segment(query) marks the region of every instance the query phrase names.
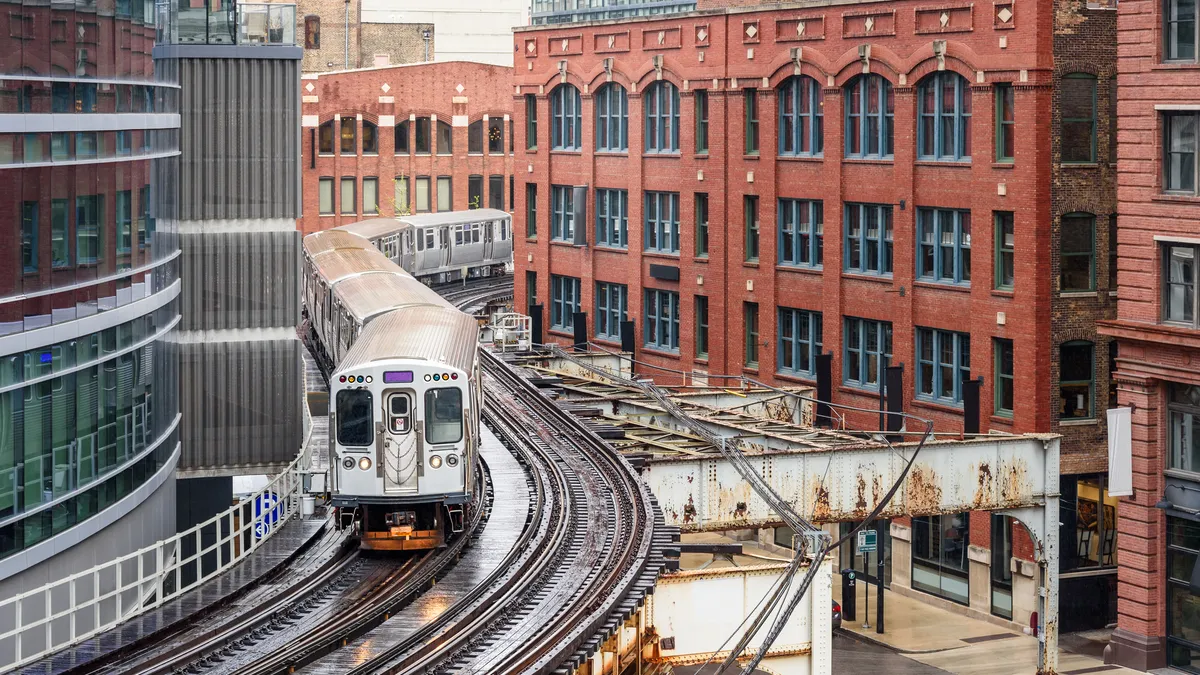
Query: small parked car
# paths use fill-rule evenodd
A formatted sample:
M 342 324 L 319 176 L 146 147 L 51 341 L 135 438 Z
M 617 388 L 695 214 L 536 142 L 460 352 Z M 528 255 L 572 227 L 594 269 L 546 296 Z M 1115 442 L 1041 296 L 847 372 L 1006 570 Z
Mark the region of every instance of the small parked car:
M 835 599 L 832 602 L 832 625 L 834 630 L 840 628 L 842 617 L 842 609 L 839 603 Z

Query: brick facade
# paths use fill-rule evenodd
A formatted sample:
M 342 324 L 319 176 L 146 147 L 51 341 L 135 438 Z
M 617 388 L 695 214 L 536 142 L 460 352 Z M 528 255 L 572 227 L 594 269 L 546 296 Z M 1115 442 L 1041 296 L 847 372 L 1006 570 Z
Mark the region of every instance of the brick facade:
M 1098 289 L 1088 298 L 1061 298 L 1058 289 L 1057 219 L 1062 213 L 1090 212 L 1105 223 L 1113 210 L 1112 171 L 1106 160 L 1064 169 L 1059 162 L 1057 92 L 1062 74 L 1081 71 L 1112 78 L 1112 14 L 1065 0 L 1017 7 L 1002 2 L 951 9 L 910 2 L 826 8 L 787 7 L 714 9 L 669 17 L 517 30 L 514 100 L 519 167 L 514 228 L 528 233 L 525 183 L 536 185 L 536 234 L 516 241 L 518 307 L 535 301 L 545 307 L 546 338 L 564 344 L 574 341 L 569 332 L 551 329 L 551 275 L 577 277 L 590 340 L 617 346 L 615 341 L 595 338 L 598 282 L 627 285 L 627 317 L 636 322 L 637 357 L 658 380 L 679 382 L 684 372 L 743 374 L 777 384 L 815 381 L 778 370 L 779 306 L 821 313 L 823 350 L 833 354 L 834 403 L 876 409 L 879 394 L 845 383 L 844 321 L 851 317 L 892 323 L 892 362 L 904 365 L 905 410 L 933 420 L 939 433 L 963 430 L 962 408 L 917 397 L 917 328 L 969 334 L 971 377 L 984 376 L 981 400 L 983 430 L 1036 432 L 1057 431 L 1059 340 L 1096 340 L 1095 318 L 1108 310 L 1106 224 L 1094 244 Z M 970 160 L 934 161 L 918 157 L 918 90 L 924 79 L 941 73 L 958 73 L 971 106 Z M 894 88 L 894 151 L 892 159 L 846 159 L 846 86 L 864 72 L 882 76 Z M 918 278 L 917 212 L 924 207 L 970 212 L 970 283 L 944 284 Z M 778 151 L 780 86 L 796 74 L 814 79 L 823 93 L 824 153 L 814 157 L 784 157 Z M 848 202 L 892 205 L 894 272 L 889 276 L 852 273 L 845 269 L 845 206 Z M 810 268 L 780 264 L 778 199 L 821 200 L 824 213 L 824 265 Z M 644 153 L 647 90 L 661 79 L 680 90 L 679 153 Z M 597 152 L 595 95 L 609 81 L 628 91 L 628 153 Z M 679 193 L 679 254 L 643 251 L 646 191 Z M 551 239 L 551 187 L 587 185 L 587 247 Z M 679 353 L 644 346 L 646 288 L 679 293 Z M 1104 470 L 1105 452 L 1103 421 L 1064 429 L 1065 474 Z M 628 248 L 596 246 L 596 189 L 628 190 Z M 582 141 L 578 150 L 551 150 L 553 96 L 562 83 L 576 87 L 582 100 Z M 995 212 L 1012 212 L 1015 225 L 1014 283 L 1009 291 L 994 288 Z M 994 413 L 994 340 L 1012 340 L 1016 397 L 1011 416 Z M 996 85 L 1011 86 L 1015 105 L 1014 161 L 996 160 Z M 1109 87 L 1104 79 L 1097 88 L 1096 152 L 1107 160 Z M 758 259 L 747 261 L 744 197 L 758 198 Z M 744 313 L 748 302 L 758 306 L 758 365 L 747 363 Z M 696 193 L 708 194 L 708 256 L 696 255 Z M 696 101 L 699 90 L 708 95 L 708 151 L 696 150 Z M 758 107 L 759 153 L 746 154 L 745 108 L 750 96 Z M 696 295 L 708 298 L 708 355 L 697 354 Z M 991 546 L 987 514 L 973 514 L 970 542 L 984 548 Z M 1103 418 L 1108 368 L 1094 371 L 1096 417 Z M 525 105 L 530 99 L 537 108 L 536 142 L 527 142 Z M 1033 556 L 1033 546 L 1018 527 L 1014 555 Z M 876 414 L 848 415 L 851 425 L 874 429 Z M 678 281 L 663 279 L 660 267 L 678 268 Z M 1102 367 L 1107 353 L 1099 341 L 1095 358 Z
M 390 217 L 404 211 L 404 205 L 397 209 L 395 181 L 402 177 L 408 180 L 408 212 L 416 212 L 416 180 L 425 176 L 430 180 L 430 210 L 436 211 L 438 177 L 451 178 L 452 210 L 467 210 L 470 177 L 481 176 L 484 189 L 480 206 L 488 205 L 490 176 L 502 176 L 503 208 L 511 210 L 510 188 L 514 160 L 510 150 L 511 95 L 505 84 L 511 79 L 512 68 L 465 62 L 440 62 L 304 76 L 302 147 L 304 210 L 297 227 L 306 234 L 375 216 L 363 211 L 363 178 L 378 178 L 378 216 Z M 468 125 L 485 119 L 502 121 L 504 139 L 501 153 L 489 153 L 485 132 L 482 153 L 468 153 Z M 429 117 L 434 135 L 430 153 L 417 154 L 412 124 L 419 117 Z M 342 118 L 355 118 L 358 136 L 354 152 L 342 154 L 338 127 Z M 342 177 L 355 177 L 355 212 L 342 214 L 340 195 Z M 320 213 L 320 178 L 334 178 L 334 213 Z M 439 122 L 451 125 L 452 154 L 438 154 L 436 131 Z M 363 153 L 363 122 L 378 126 L 378 153 Z M 319 143 L 320 126 L 331 121 L 334 135 L 333 153 L 321 153 Z M 396 124 L 410 122 L 408 153 L 395 152 Z
M 1117 381 L 1119 405 L 1132 408 L 1133 496 L 1121 498 L 1118 543 L 1120 557 L 1118 623 L 1105 660 L 1140 669 L 1170 666 L 1193 667 L 1186 643 L 1169 644 L 1170 636 L 1193 635 L 1198 628 L 1185 599 L 1172 603 L 1167 596 L 1172 585 L 1186 595 L 1192 564 L 1187 554 L 1179 557 L 1174 568 L 1167 564 L 1167 542 L 1173 528 L 1194 527 L 1200 484 L 1189 465 L 1174 465 L 1171 416 L 1168 406 L 1171 384 L 1200 386 L 1200 332 L 1194 323 L 1168 323 L 1165 250 L 1172 242 L 1190 246 L 1200 240 L 1200 201 L 1184 189 L 1168 195 L 1165 161 L 1166 114 L 1200 110 L 1200 82 L 1194 57 L 1190 62 L 1166 63 L 1168 40 L 1164 30 L 1163 3 L 1144 0 L 1121 1 L 1116 25 L 1121 46 L 1119 62 L 1118 263 L 1119 287 L 1116 320 L 1102 323 L 1101 331 L 1118 341 Z M 1175 450 L 1186 460 L 1193 453 L 1186 447 Z
M 428 23 L 363 23 L 360 0 L 300 0 L 297 4 L 296 41 L 305 49 L 301 69 L 306 73 L 327 72 L 432 61 L 435 55 L 435 25 Z M 427 42 L 424 37 L 425 30 L 430 34 Z

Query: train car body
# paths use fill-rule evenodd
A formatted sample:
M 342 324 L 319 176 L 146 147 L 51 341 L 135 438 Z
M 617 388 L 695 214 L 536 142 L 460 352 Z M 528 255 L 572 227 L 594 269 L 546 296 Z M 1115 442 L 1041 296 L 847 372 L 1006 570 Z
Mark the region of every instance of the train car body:
M 332 503 L 359 531 L 363 548 L 389 550 L 425 549 L 442 545 L 447 534 L 461 531 L 475 476 L 479 417 L 478 326 L 474 319 L 453 308 L 427 304 L 392 310 L 369 324 L 342 359 L 331 381 L 331 441 Z
M 504 211 L 493 209 L 473 209 L 475 210 L 413 215 L 396 218 L 376 218 L 342 226 L 330 231 L 354 234 L 370 241 L 374 247 L 398 265 L 418 278 L 429 283 L 443 283 L 462 279 L 503 275 L 511 262 L 513 250 L 511 216 Z
M 431 290 L 425 283 L 504 273 L 511 260 L 511 219 L 502 211 L 475 210 L 411 219 L 374 219 L 306 236 L 303 265 L 305 310 L 322 360 L 330 374 L 330 492 L 339 527 L 355 529 L 364 548 L 392 550 L 420 549 L 441 546 L 448 535 L 460 530 L 473 496 L 479 427 L 478 323 Z

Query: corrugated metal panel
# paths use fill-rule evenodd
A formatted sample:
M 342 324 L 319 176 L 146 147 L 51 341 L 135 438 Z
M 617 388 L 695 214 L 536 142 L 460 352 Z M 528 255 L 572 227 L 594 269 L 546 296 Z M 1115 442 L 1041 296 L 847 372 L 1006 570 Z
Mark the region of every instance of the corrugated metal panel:
M 180 235 L 182 292 L 181 296 L 182 330 L 212 330 L 295 326 L 299 319 L 300 307 L 299 232 L 229 232 Z
M 447 365 L 469 373 L 473 371 L 478 347 L 478 323 L 474 318 L 452 307 L 426 306 L 399 309 L 382 316 L 367 325 L 337 368 L 342 370 L 380 359 L 401 358 L 423 359 Z
M 411 228 L 411 224 L 392 218 L 375 218 L 342 226 L 333 230 L 354 234 L 368 239 L 372 239 Z
M 179 80 L 182 84 L 180 110 L 182 119 L 179 187 L 179 217 L 184 220 L 294 218 L 299 216 L 299 174 L 300 78 L 298 61 L 271 59 L 179 59 Z
M 312 260 L 317 273 L 325 280 L 327 284 L 332 284 L 351 275 L 373 272 L 395 272 L 399 267 L 374 248 L 363 249 L 341 249 L 318 256 Z
M 431 305 L 437 307 L 453 308 L 450 304 L 426 286 L 397 268 L 395 274 L 381 273 L 369 274 L 346 279 L 337 284 L 334 290 L 334 294 L 341 306 L 361 323 L 382 312 L 390 309 L 415 305 Z
M 305 252 L 311 258 L 332 251 L 340 249 L 359 249 L 366 248 L 371 246 L 369 242 L 356 234 L 335 229 L 315 233 L 304 237 L 303 244 Z
M 229 471 L 234 474 L 239 467 L 284 466 L 294 459 L 302 444 L 303 425 L 301 411 L 303 388 L 300 341 L 296 340 L 266 340 L 241 342 L 200 342 L 180 344 L 181 360 L 181 381 L 188 384 L 182 388 L 182 454 L 179 470 Z

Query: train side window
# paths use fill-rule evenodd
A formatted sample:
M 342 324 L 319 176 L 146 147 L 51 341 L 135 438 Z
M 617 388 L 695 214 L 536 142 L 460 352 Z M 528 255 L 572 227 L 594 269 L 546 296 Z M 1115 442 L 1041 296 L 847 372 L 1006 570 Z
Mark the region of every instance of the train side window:
M 344 446 L 355 446 L 360 447 L 372 445 L 373 437 L 373 398 L 370 391 L 364 389 L 339 391 L 336 398 L 337 424 L 337 433 L 338 443 Z
M 462 440 L 462 426 L 463 410 L 461 390 L 456 388 L 439 388 L 427 390 L 425 394 L 425 424 L 426 442 L 431 444 L 454 443 Z
M 432 227 L 425 230 L 425 247 L 431 249 L 436 248 L 437 245 L 435 239 L 435 232 Z
M 407 434 L 411 429 L 411 409 L 410 400 L 407 394 L 397 393 L 399 394 L 392 394 L 389 398 L 389 428 L 392 434 Z
M 455 241 L 456 245 L 463 245 L 463 230 L 461 226 L 455 228 Z

